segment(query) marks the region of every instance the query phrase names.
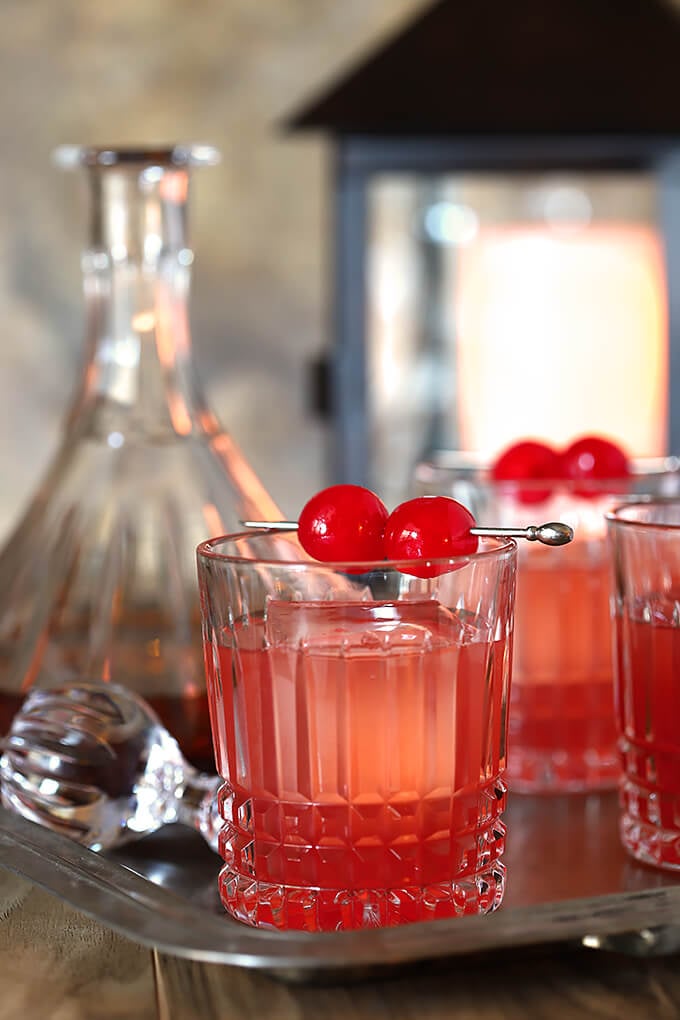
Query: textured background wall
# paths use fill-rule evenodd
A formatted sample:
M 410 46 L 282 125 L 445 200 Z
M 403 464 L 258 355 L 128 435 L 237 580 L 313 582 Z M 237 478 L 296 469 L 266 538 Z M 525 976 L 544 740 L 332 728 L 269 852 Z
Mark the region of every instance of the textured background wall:
M 65 140 L 105 144 L 163 143 L 175 140 L 210 141 L 223 151 L 222 166 L 195 174 L 192 237 L 196 254 L 192 322 L 199 366 L 213 404 L 283 508 L 292 514 L 323 478 L 324 434 L 305 410 L 305 363 L 326 343 L 327 149 L 321 139 L 283 136 L 276 126 L 280 119 L 353 60 L 427 5 L 426 0 L 139 0 L 101 4 L 70 0 L 2 0 L 0 7 L 0 383 L 0 533 L 4 533 L 36 483 L 51 451 L 79 364 L 82 335 L 79 254 L 85 235 L 85 194 L 80 182 L 64 177 L 50 166 L 50 150 Z

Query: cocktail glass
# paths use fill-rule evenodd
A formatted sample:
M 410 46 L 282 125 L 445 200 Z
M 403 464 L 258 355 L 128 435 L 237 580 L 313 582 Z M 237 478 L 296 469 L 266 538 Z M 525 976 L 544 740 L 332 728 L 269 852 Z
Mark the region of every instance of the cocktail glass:
M 551 479 L 536 481 L 494 481 L 484 463 L 457 453 L 442 453 L 435 459 L 417 466 L 414 485 L 417 493 L 441 493 L 454 496 L 470 508 L 481 525 L 523 525 L 561 519 L 574 528 L 575 540 L 558 550 L 536 544 L 520 543 L 515 614 L 513 679 L 509 726 L 508 782 L 514 792 L 579 792 L 616 787 L 620 773 L 614 709 L 611 629 L 609 620 L 610 582 L 605 515 L 614 504 L 639 494 L 679 493 L 678 462 L 673 458 L 635 462 L 630 478 L 592 482 Z
M 421 563 L 323 564 L 307 559 L 292 535 L 253 533 L 216 538 L 198 546 L 198 564 L 212 730 L 218 769 L 225 782 L 218 797 L 224 822 L 219 849 L 225 861 L 218 883 L 223 904 L 232 915 L 252 925 L 315 931 L 381 926 L 491 911 L 500 904 L 506 879 L 503 865 L 506 745 L 516 553 L 514 542 L 483 537 L 475 554 L 433 563 L 442 572 L 430 579 L 413 575 Z
M 615 588 L 612 610 L 615 642 L 615 677 L 616 715 L 622 764 L 620 833 L 624 847 L 636 859 L 668 870 L 680 870 L 680 500 L 640 502 L 615 508 L 607 517 Z

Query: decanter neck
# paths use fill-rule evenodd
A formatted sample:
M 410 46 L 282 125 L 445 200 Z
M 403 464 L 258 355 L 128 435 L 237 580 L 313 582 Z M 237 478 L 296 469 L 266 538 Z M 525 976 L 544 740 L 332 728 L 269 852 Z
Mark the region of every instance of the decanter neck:
M 189 265 L 192 254 L 186 242 L 186 227 L 189 180 L 189 168 L 157 165 L 133 164 L 108 167 L 97 165 L 88 168 L 91 198 L 90 245 L 92 252 L 107 253 L 114 265 L 128 261 L 152 267 L 168 256 L 178 257 L 180 264 Z
M 91 192 L 90 243 L 82 259 L 86 313 L 86 361 L 81 383 L 69 416 L 69 427 L 95 434 L 189 434 L 197 429 L 212 432 L 218 427 L 206 406 L 194 368 L 187 308 L 193 254 L 185 238 L 189 176 L 188 168 L 134 164 L 110 166 L 95 165 L 88 168 Z

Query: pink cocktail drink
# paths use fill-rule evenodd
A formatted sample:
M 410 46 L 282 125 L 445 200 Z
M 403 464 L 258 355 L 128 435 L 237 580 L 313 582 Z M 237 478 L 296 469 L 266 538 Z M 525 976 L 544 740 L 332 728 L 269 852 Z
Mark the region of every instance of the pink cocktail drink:
M 219 882 L 222 901 L 231 914 L 250 924 L 315 931 L 388 925 L 490 911 L 500 903 L 504 885 L 504 780 L 512 602 L 508 576 L 495 590 L 504 604 L 490 615 L 478 601 L 478 612 L 460 606 L 450 610 L 437 595 L 460 590 L 465 572 L 475 572 L 472 562 L 446 579 L 408 581 L 414 590 L 404 598 L 347 598 L 287 600 L 268 595 L 262 610 L 217 631 L 207 628 L 206 661 L 218 769 L 226 781 L 219 798 L 225 823 L 219 842 L 225 862 Z
M 606 546 L 603 533 L 580 534 L 576 523 L 576 538 L 571 544 L 555 553 L 541 547 L 529 547 L 521 550 L 517 587 L 513 688 L 509 726 L 509 771 L 512 784 L 519 790 L 580 790 L 615 786 L 619 773 L 614 710 L 612 647 L 610 624 L 610 580 Z
M 554 551 L 533 543 L 521 543 L 518 553 L 512 687 L 508 743 L 508 782 L 514 793 L 584 792 L 616 787 L 621 773 L 614 704 L 614 670 L 610 616 L 612 585 L 606 537 L 606 512 L 617 502 L 636 493 L 678 492 L 680 476 L 671 461 L 632 462 L 629 478 L 575 480 L 562 477 L 514 480 L 496 480 L 488 467 L 457 454 L 442 454 L 441 459 L 417 467 L 415 486 L 418 492 L 447 494 L 466 502 L 480 524 L 495 526 L 526 526 L 556 519 L 574 527 L 574 541 Z
M 618 699 L 621 750 L 625 774 L 622 790 L 624 839 L 642 847 L 646 839 L 651 844 L 643 851 L 652 858 L 652 863 L 663 863 L 680 869 L 680 742 L 678 724 L 680 717 L 680 624 L 678 620 L 680 593 L 676 599 L 659 601 L 651 607 L 652 619 L 647 612 L 648 606 L 638 608 L 637 616 L 620 616 L 616 619 L 620 693 Z
M 680 501 L 670 500 L 621 506 L 608 516 L 614 580 L 615 690 L 619 743 L 623 772 L 620 793 L 621 812 L 620 831 L 624 846 L 637 859 L 666 869 L 680 870 L 680 659 Z
M 220 763 L 223 776 L 235 777 L 221 798 L 226 825 L 220 842 L 227 865 L 219 884 L 224 903 L 237 916 L 278 926 L 326 929 L 372 922 L 384 924 L 447 916 L 490 908 L 499 894 L 504 828 L 499 817 L 504 805 L 502 742 L 505 640 L 492 641 L 489 632 L 464 623 L 436 603 L 271 603 L 267 623 L 255 621 L 251 648 L 242 648 L 236 679 L 212 705 L 226 732 L 226 760 Z M 219 652 L 222 677 L 234 676 L 234 658 L 230 647 Z M 240 744 L 250 760 L 240 764 L 235 750 Z M 480 867 L 489 874 L 482 889 L 476 879 Z M 239 724 L 244 728 L 241 740 L 227 730 Z M 488 803 L 482 816 L 477 815 L 480 799 Z

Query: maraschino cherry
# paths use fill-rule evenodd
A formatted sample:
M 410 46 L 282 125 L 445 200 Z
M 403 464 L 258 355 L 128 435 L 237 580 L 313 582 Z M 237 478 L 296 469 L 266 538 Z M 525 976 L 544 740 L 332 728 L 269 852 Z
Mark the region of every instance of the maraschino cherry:
M 368 561 L 421 559 L 438 560 L 474 553 L 478 545 L 478 537 L 469 533 L 475 522 L 473 515 L 461 504 L 448 496 L 428 496 L 415 498 L 401 504 L 390 514 L 377 495 L 364 487 L 344 484 L 331 486 L 322 490 L 310 499 L 303 508 L 297 524 L 300 544 L 309 555 L 322 562 L 348 562 L 355 564 Z M 451 569 L 450 564 L 435 564 L 427 562 L 408 572 L 418 577 L 432 578 Z M 353 566 L 352 571 L 361 568 Z
M 409 500 L 396 507 L 389 516 L 385 528 L 384 540 L 385 554 L 389 560 L 408 560 L 413 559 L 434 560 L 471 554 L 477 550 L 478 537 L 469 533 L 476 523 L 471 511 L 449 496 L 425 496 Z M 405 572 L 424 578 L 431 578 L 453 569 L 450 564 L 424 563 Z
M 505 449 L 498 457 L 491 468 L 491 475 L 494 481 L 534 481 L 544 479 L 555 479 L 560 477 L 561 461 L 558 452 L 546 443 L 533 440 L 522 440 Z M 533 486 L 518 488 L 516 494 L 519 501 L 525 504 L 533 504 L 543 502 L 550 497 L 550 489 Z
M 560 459 L 560 474 L 565 478 L 578 481 L 585 480 L 619 479 L 629 477 L 630 467 L 627 455 L 617 444 L 603 437 L 589 434 L 573 442 L 562 453 Z
M 383 560 L 385 556 L 383 536 L 389 511 L 377 495 L 365 487 L 349 484 L 338 484 L 326 488 L 315 494 L 305 505 L 298 519 L 298 538 L 304 550 L 312 557 L 322 562 L 355 562 Z
M 361 486 L 342 484 L 321 490 L 305 504 L 298 521 L 242 521 L 244 527 L 283 530 L 297 530 L 300 544 L 309 555 L 321 562 L 342 564 L 348 573 L 363 573 L 366 562 L 377 562 L 387 559 L 401 562 L 401 571 L 422 578 L 432 578 L 456 569 L 458 564 L 430 562 L 468 556 L 476 553 L 479 535 L 518 537 L 552 546 L 565 545 L 573 539 L 573 528 L 559 522 L 517 527 L 478 527 L 471 512 L 456 500 L 446 496 L 427 496 L 415 498 L 402 503 L 390 515 L 377 494 Z M 426 561 L 408 569 L 402 564 L 409 560 Z

